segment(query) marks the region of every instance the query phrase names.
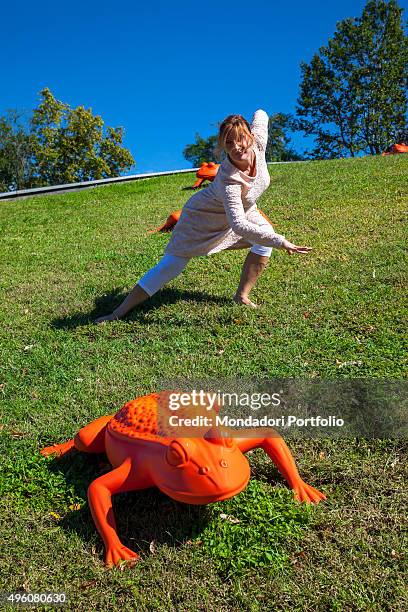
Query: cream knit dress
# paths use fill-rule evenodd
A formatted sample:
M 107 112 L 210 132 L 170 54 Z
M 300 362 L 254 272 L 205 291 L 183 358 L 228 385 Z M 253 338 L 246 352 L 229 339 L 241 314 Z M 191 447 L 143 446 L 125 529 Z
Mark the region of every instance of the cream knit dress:
M 264 110 L 257 110 L 254 114 L 251 125 L 251 132 L 255 139 L 253 147 L 256 157 L 256 175 L 251 177 L 238 169 L 227 158 L 223 161 L 213 182 L 207 187 L 195 193 L 185 204 L 180 218 L 174 229 L 170 240 L 164 253 L 183 257 L 190 257 L 214 254 L 224 249 L 239 248 L 248 248 L 253 244 L 281 248 L 284 236 L 275 233 L 272 227 L 257 210 L 256 201 L 271 183 L 265 158 L 265 152 L 268 135 L 268 116 Z

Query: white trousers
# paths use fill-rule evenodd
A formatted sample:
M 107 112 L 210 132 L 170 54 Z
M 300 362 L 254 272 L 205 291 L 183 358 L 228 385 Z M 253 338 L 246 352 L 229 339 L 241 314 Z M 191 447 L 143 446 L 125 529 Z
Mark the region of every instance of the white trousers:
M 138 281 L 138 285 L 150 296 L 154 295 L 159 290 L 167 283 L 178 276 L 184 269 L 191 258 L 182 257 L 169 254 L 165 254 L 159 262 L 152 268 Z M 273 248 L 260 245 L 253 245 L 250 251 L 262 256 L 270 257 Z

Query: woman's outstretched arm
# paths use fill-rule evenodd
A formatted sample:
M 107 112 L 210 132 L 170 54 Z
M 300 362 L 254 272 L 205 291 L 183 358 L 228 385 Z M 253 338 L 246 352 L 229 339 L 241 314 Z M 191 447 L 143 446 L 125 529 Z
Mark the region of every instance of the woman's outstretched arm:
M 300 247 L 290 242 L 282 235 L 275 233 L 272 227 L 264 225 L 260 226 L 250 221 L 246 218 L 242 202 L 241 189 L 241 184 L 230 184 L 225 187 L 224 207 L 229 225 L 234 232 L 250 242 L 279 249 L 285 249 L 289 254 L 296 253 L 300 253 L 304 254 L 309 252 L 312 248 L 304 246 Z

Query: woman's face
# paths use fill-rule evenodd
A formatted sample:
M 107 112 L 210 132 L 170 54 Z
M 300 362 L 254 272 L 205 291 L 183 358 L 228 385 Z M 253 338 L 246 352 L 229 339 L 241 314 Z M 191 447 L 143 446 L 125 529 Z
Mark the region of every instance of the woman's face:
M 244 135 L 240 139 L 236 140 L 229 136 L 225 143 L 225 149 L 229 156 L 233 162 L 241 163 L 250 163 L 252 158 L 251 148 L 249 139 Z

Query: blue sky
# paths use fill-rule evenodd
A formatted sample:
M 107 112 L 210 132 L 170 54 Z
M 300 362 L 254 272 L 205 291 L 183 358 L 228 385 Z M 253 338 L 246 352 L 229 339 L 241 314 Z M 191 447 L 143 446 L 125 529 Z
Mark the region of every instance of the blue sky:
M 22 1 L 14 4 L 7 2 L 2 8 L 2 30 L 0 41 L 2 64 L 2 84 L 0 90 L 0 114 L 10 107 L 29 111 L 39 103 L 38 92 L 48 86 L 57 98 L 74 106 L 83 105 L 101 115 L 107 125 L 124 126 L 126 131 L 124 143 L 136 159 L 136 173 L 191 167 L 181 154 L 185 145 L 194 141 L 196 131 L 205 137 L 217 132 L 216 124 L 230 113 L 240 113 L 250 119 L 254 110 L 261 107 L 269 113 L 294 111 L 299 89 L 301 61 L 308 61 L 335 31 L 336 22 L 349 16 L 359 16 L 366 0 L 293 0 L 289 2 L 270 0 L 246 2 L 239 0 L 215 3 L 180 0 L 172 2 L 161 0 L 108 2 L 104 0 L 72 1 L 64 3 Z M 302 151 L 307 143 L 300 133 L 294 140 L 297 149 Z M 408 0 L 398 0 L 408 18 Z M 200 6 L 215 7 L 204 15 Z

